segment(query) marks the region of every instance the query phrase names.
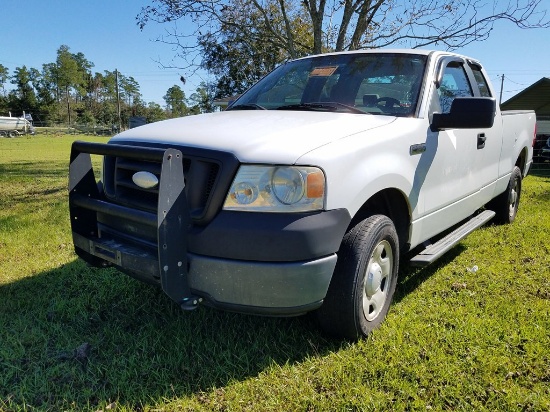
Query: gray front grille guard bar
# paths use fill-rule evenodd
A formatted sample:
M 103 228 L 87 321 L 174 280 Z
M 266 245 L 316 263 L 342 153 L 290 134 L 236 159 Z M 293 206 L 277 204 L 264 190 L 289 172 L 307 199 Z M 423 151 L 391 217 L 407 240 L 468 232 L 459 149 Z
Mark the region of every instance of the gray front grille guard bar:
M 185 192 L 182 153 L 175 149 L 161 149 L 133 146 L 104 144 L 75 141 L 72 146 L 69 173 L 69 199 L 71 223 L 75 248 L 78 255 L 93 265 L 100 266 L 106 261 L 131 271 L 153 270 L 160 278 L 163 291 L 184 309 L 194 309 L 202 299 L 192 294 L 188 283 L 187 244 L 187 234 L 190 218 Z M 157 214 L 146 212 L 115 204 L 106 200 L 99 190 L 92 166 L 90 154 L 121 157 L 162 163 L 158 201 Z M 134 246 L 104 240 L 98 236 L 97 212 L 155 227 L 157 232 L 158 256 L 154 256 L 149 253 Z

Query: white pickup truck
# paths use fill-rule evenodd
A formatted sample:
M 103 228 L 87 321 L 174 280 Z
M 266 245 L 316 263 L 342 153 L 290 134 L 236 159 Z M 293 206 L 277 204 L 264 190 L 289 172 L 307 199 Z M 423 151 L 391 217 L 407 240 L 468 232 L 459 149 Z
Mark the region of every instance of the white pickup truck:
M 106 144 L 75 142 L 71 153 L 69 196 L 72 229 L 76 253 L 91 265 L 112 265 L 140 280 L 159 284 L 167 295 L 184 309 L 192 309 L 203 303 L 220 309 L 285 317 L 316 310 L 321 328 L 329 333 L 353 339 L 366 335 L 385 318 L 396 286 L 400 259 L 419 265 L 428 265 L 477 227 L 490 220 L 501 223 L 513 222 L 518 208 L 522 181 L 531 166 L 536 114 L 532 112 L 501 112 L 483 66 L 476 60 L 446 52 L 414 50 L 373 50 L 312 56 L 284 63 L 237 99 L 225 112 L 186 117 L 150 124 L 121 133 Z M 90 160 L 90 154 L 104 155 L 102 179 L 97 183 Z

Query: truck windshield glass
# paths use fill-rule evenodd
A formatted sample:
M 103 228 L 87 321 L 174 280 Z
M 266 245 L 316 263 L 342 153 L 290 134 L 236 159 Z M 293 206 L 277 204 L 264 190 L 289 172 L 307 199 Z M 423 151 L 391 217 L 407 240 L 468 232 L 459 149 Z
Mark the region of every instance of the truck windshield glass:
M 397 116 L 412 116 L 415 112 L 427 57 L 422 55 L 377 53 L 362 54 L 358 53 L 320 56 L 291 61 L 277 68 L 245 93 L 231 106 L 228 110 L 285 110 L 318 111 L 375 114 Z

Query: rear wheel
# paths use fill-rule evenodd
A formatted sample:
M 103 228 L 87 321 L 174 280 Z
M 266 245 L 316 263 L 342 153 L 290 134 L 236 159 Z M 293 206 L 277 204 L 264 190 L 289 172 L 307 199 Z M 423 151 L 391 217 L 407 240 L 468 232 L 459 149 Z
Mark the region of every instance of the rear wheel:
M 496 214 L 492 221 L 498 224 L 508 224 L 514 222 L 518 210 L 520 199 L 522 183 L 522 174 L 519 167 L 515 166 L 512 172 L 506 191 L 491 200 L 487 206 L 487 209 L 493 210 Z
M 381 215 L 374 215 L 362 221 L 349 230 L 344 238 L 338 254 L 338 262 L 332 278 L 328 293 L 322 306 L 317 312 L 318 321 L 322 329 L 329 334 L 351 339 L 356 339 L 366 336 L 383 321 L 388 311 L 395 290 L 397 278 L 399 257 L 398 237 L 393 223 L 388 217 Z

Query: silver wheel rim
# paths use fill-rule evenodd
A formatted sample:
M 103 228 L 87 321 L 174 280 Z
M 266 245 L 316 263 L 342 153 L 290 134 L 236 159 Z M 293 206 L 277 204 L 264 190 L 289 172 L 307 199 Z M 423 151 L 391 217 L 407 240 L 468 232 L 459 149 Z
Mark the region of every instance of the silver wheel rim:
M 517 203 L 518 193 L 518 187 L 519 183 L 517 179 L 515 179 L 514 182 L 513 186 L 511 189 L 509 199 L 509 216 L 512 217 L 515 215 Z
M 392 281 L 393 259 L 393 252 L 390 244 L 386 239 L 377 244 L 370 258 L 366 271 L 363 292 L 363 311 L 365 318 L 369 321 L 376 319 L 383 309 L 388 297 L 388 293 Z

